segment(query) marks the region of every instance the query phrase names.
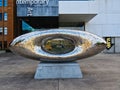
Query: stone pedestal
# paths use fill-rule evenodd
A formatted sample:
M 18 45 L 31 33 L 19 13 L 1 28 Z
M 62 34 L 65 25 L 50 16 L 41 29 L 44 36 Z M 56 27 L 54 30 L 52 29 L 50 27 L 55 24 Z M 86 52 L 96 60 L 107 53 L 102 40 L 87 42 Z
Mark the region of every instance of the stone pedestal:
M 38 66 L 36 70 L 36 72 L 34 78 L 35 79 L 58 79 L 73 78 L 82 78 L 83 76 L 81 71 L 80 66 L 79 64 L 75 62 L 65 63 L 50 63 L 40 62 L 40 64 L 38 64 Z

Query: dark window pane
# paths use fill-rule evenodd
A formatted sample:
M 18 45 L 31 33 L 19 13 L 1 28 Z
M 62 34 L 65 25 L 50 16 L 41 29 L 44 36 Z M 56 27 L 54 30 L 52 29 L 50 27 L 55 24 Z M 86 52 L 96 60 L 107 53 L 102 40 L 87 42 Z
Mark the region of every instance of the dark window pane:
M 2 49 L 2 41 L 0 41 L 0 49 Z
M 2 13 L 0 13 L 0 21 L 2 21 Z
M 8 2 L 8 0 L 4 0 L 4 6 L 7 6 Z
M 3 29 L 4 28 L 0 27 L 0 35 L 2 35 L 3 31 Z
M 2 6 L 2 0 L 0 0 L 0 6 Z
M 7 48 L 7 41 L 4 41 L 4 48 Z

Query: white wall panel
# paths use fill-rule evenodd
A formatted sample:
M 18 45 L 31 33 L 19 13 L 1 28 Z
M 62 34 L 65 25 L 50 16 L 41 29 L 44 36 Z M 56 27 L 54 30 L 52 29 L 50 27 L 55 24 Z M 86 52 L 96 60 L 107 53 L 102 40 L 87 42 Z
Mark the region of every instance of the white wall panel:
M 86 26 L 86 31 L 87 31 L 100 36 L 103 37 L 119 37 L 120 35 L 120 25 L 102 25 L 98 24 L 97 26 L 97 24 L 91 25 L 93 24 L 89 25 L 91 24 L 87 25 Z
M 105 4 L 105 0 L 98 0 L 100 1 L 96 0 L 98 1 L 98 13 L 103 13 L 101 14 L 105 13 L 105 9 L 106 5 Z
M 97 0 L 92 0 L 94 1 L 90 1 L 88 2 L 89 8 L 88 6 L 89 13 L 93 12 L 96 13 L 97 12 L 98 14 L 98 4 L 99 4 Z
M 119 37 L 120 35 L 120 0 L 97 0 L 98 2 L 98 9 L 99 7 L 98 15 L 96 15 L 93 19 L 86 23 L 86 28 L 87 30 L 96 34 L 104 37 L 108 36 L 115 37 Z
M 106 18 L 107 24 L 120 24 L 120 14 L 116 14 L 112 13 L 114 14 L 106 14 Z
M 117 37 L 120 36 L 120 25 L 103 25 L 103 31 L 102 29 L 103 37 L 109 36 L 113 37 Z
M 97 2 L 93 1 L 59 1 L 59 14 L 96 14 L 98 10 L 97 6 L 98 8 Z
M 107 21 L 106 14 L 99 14 L 97 15 L 87 23 L 91 24 L 106 24 Z
M 120 13 L 120 0 L 105 0 L 106 2 L 105 1 L 106 7 L 106 13 Z
M 102 25 L 98 25 L 96 24 L 94 25 L 86 25 L 86 31 L 87 31 L 91 33 L 95 34 L 102 37 L 102 29 L 103 29 Z

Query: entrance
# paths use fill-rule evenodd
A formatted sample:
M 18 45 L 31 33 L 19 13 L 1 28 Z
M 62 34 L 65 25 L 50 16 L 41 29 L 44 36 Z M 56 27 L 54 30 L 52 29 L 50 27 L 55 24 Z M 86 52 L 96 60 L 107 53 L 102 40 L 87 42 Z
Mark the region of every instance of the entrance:
M 58 28 L 59 24 L 58 21 L 58 17 L 18 17 L 18 35 L 17 36 L 21 35 L 22 34 L 23 34 L 37 30 L 49 29 L 54 28 Z

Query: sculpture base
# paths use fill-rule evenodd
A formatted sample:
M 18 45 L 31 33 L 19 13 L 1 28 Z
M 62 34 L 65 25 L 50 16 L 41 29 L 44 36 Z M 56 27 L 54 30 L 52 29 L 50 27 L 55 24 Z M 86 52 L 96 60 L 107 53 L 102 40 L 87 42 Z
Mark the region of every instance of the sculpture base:
M 36 72 L 34 78 L 35 79 L 58 79 L 73 78 L 82 78 L 83 76 L 81 71 L 80 66 L 79 64 L 75 62 L 65 63 L 50 63 L 40 62 L 40 64 L 38 64 L 38 66 L 36 70 Z

